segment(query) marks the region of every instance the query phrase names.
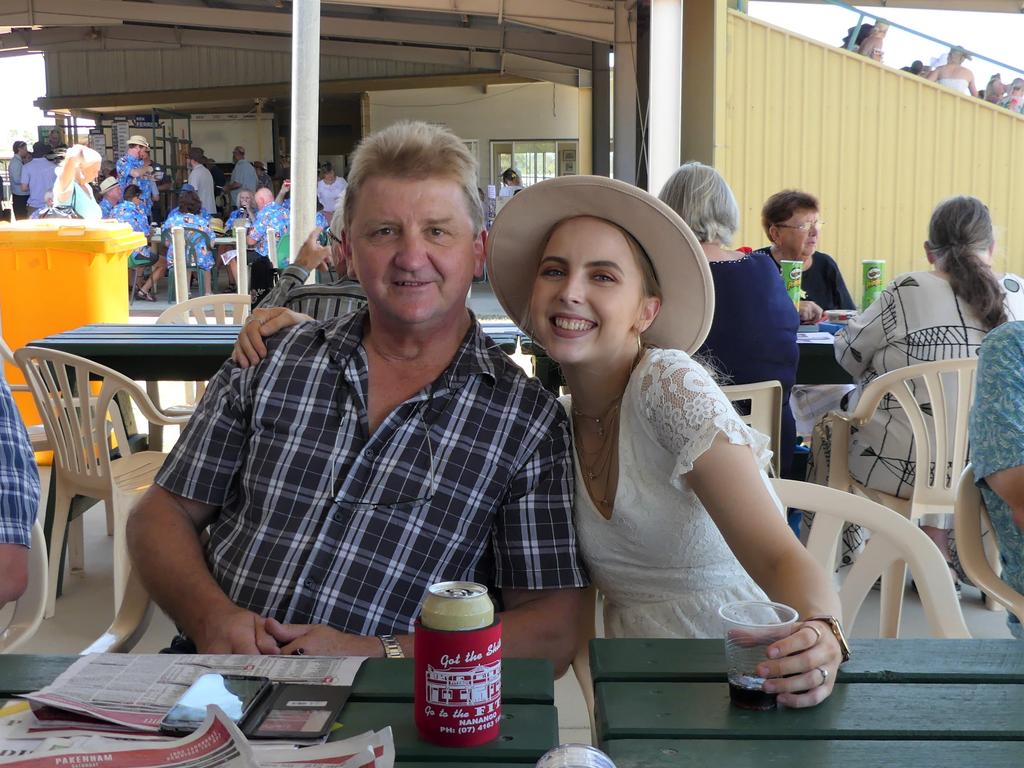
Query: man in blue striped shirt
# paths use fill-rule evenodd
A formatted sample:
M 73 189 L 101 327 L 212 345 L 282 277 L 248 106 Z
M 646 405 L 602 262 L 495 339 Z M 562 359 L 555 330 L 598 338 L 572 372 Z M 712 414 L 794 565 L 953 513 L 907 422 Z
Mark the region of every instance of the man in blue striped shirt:
M 6 381 L 0 375 L 0 605 L 16 599 L 23 593 L 27 585 L 28 550 L 31 540 L 31 530 L 36 517 L 39 498 L 39 478 L 28 436 Z

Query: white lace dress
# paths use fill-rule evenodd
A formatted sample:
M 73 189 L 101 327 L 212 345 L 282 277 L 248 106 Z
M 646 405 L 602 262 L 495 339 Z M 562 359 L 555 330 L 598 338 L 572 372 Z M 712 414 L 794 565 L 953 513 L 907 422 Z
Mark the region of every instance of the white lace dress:
M 770 459 L 768 438 L 746 426 L 705 369 L 680 350 L 649 350 L 631 375 L 621 403 L 620 416 L 618 485 L 611 520 L 606 520 L 591 501 L 576 462 L 575 522 L 582 553 L 592 581 L 605 596 L 605 634 L 610 637 L 722 637 L 718 606 L 734 600 L 767 599 L 734 556 L 699 499 L 686 483 L 686 475 L 721 431 L 732 443 L 750 445 L 780 515 L 784 512 L 764 473 Z M 563 397 L 562 404 L 571 414 L 571 398 Z

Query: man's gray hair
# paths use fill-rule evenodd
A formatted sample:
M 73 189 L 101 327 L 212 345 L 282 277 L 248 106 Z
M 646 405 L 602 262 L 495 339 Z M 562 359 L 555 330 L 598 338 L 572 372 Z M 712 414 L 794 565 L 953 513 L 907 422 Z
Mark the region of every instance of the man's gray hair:
M 363 186 L 370 177 L 383 176 L 407 179 L 447 178 L 457 183 L 462 190 L 475 233 L 480 232 L 484 226 L 483 211 L 477 187 L 478 163 L 462 139 L 446 128 L 419 121 L 402 121 L 366 136 L 353 153 L 343 207 L 346 229 L 351 226 L 356 202 Z
M 690 161 L 682 165 L 668 180 L 659 193 L 659 198 L 675 210 L 690 227 L 701 243 L 712 243 L 730 246 L 739 227 L 739 206 L 731 189 L 724 179 L 714 168 L 695 161 Z

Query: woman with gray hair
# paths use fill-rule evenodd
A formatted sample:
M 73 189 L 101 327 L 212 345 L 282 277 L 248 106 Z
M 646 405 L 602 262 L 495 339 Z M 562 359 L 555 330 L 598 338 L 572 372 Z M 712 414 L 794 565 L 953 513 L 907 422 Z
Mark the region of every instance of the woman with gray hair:
M 57 177 L 53 187 L 54 205 L 71 207 L 82 219 L 101 219 L 103 214 L 90 185 L 100 172 L 102 158 L 95 150 L 83 145 L 76 144 L 67 149 L 63 161 L 57 168 L 56 173 Z
M 680 167 L 668 180 L 659 194 L 660 199 L 674 209 L 690 227 L 699 240 L 711 268 L 716 298 L 712 328 L 698 354 L 731 383 L 741 384 L 778 379 L 784 386 L 780 466 L 783 477 L 788 475 L 792 461 L 796 430 L 789 402 L 790 392 L 795 382 L 799 355 L 796 339 L 799 322 L 798 312 L 786 291 L 771 255 L 730 250 L 739 224 L 739 208 L 734 194 L 722 176 L 712 167 L 696 162 L 688 162 Z

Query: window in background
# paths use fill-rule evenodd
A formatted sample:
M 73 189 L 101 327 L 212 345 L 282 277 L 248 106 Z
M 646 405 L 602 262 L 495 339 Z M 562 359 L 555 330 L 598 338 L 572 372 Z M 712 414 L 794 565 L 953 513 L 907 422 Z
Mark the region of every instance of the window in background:
M 520 173 L 524 188 L 542 180 L 562 175 L 572 175 L 578 172 L 576 153 L 578 148 L 578 140 L 539 140 L 517 141 L 491 141 L 491 180 L 496 186 L 500 185 L 501 174 L 508 168 L 514 168 Z

